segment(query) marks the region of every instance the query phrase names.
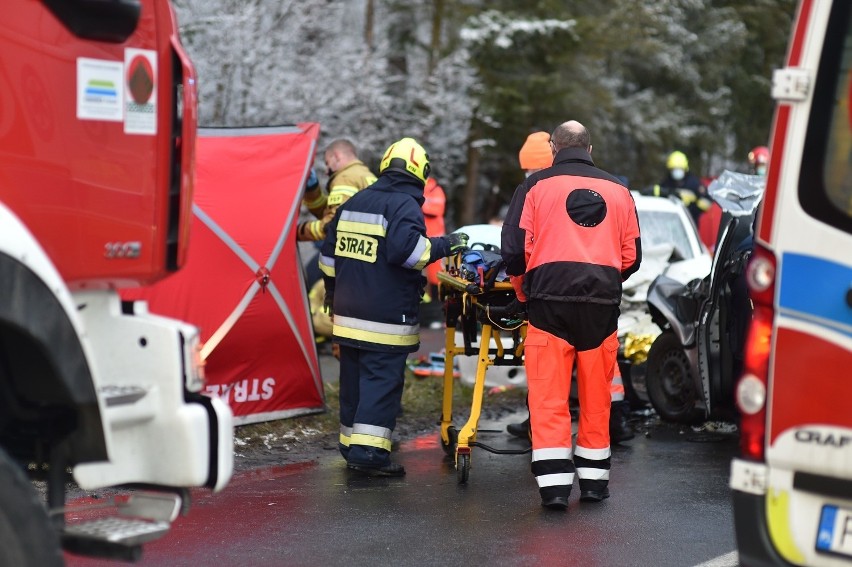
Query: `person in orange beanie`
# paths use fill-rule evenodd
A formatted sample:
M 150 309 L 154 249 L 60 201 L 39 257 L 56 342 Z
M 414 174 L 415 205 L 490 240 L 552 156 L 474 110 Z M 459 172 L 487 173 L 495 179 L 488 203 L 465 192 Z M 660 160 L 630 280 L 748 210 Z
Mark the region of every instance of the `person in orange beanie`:
M 548 132 L 541 131 L 530 134 L 519 152 L 520 168 L 525 170 L 527 176 L 534 172 L 552 165 L 553 159 L 553 155 L 550 146 L 550 135 Z

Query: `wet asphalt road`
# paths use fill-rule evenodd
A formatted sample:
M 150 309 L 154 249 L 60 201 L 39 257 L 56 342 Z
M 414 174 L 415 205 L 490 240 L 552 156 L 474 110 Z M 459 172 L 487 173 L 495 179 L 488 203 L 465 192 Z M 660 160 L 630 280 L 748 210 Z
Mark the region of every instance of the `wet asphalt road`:
M 551 566 L 721 566 L 737 564 L 727 481 L 730 460 L 736 450 L 736 436 L 710 435 L 657 423 L 631 441 L 614 449 L 609 499 L 599 504 L 579 503 L 576 484 L 567 512 L 543 510 L 529 467 L 529 455 L 496 455 L 474 447 L 468 484 L 459 485 L 451 460 L 446 459 L 434 433 L 402 444 L 395 457 L 409 472 L 403 479 L 369 478 L 346 470 L 342 459 L 330 450 L 313 462 L 238 474 L 222 494 L 196 493 L 189 517 L 179 518 L 168 536 L 147 546 L 139 566 L 421 566 L 446 565 Z M 522 448 L 525 442 L 485 429 L 500 429 L 524 416 L 510 416 L 497 422 L 480 421 L 479 441 L 504 448 Z M 68 567 L 106 565 L 103 561 L 68 556 Z
M 640 435 L 613 450 L 610 498 L 599 504 L 580 504 L 576 484 L 567 513 L 543 510 L 529 466 L 529 455 L 498 455 L 474 447 L 470 477 L 465 485 L 458 484 L 452 460 L 445 457 L 436 432 L 395 447 L 395 460 L 405 465 L 408 474 L 402 479 L 376 479 L 349 472 L 335 451 L 327 451 L 311 462 L 237 474 L 222 494 L 195 491 L 189 516 L 179 518 L 167 536 L 146 546 L 139 567 L 163 567 L 394 566 L 471 565 L 518 566 L 615 566 L 728 567 L 737 565 L 728 480 L 730 460 L 736 452 L 737 436 L 709 434 L 638 418 L 633 421 Z M 494 447 L 518 449 L 528 445 L 504 433 L 506 424 L 524 419 L 525 415 L 509 415 L 495 422 L 480 420 L 478 440 Z M 444 332 L 423 329 L 420 354 L 441 350 Z M 67 555 L 67 567 L 105 567 L 116 563 Z M 322 356 L 321 364 L 324 381 L 335 381 L 338 366 L 333 358 Z M 454 408 L 458 428 L 469 415 L 469 408 Z

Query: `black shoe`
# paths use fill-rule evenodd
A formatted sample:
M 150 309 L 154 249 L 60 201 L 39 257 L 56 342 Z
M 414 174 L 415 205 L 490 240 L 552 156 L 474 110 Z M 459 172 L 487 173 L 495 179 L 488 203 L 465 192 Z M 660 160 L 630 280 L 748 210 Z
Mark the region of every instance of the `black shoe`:
M 608 488 L 603 488 L 605 489 L 599 491 L 591 490 L 582 490 L 580 496 L 580 502 L 599 502 L 609 497 L 609 493 Z
M 613 423 L 611 420 L 609 433 L 610 435 L 610 443 L 615 444 L 628 441 L 635 438 L 635 434 L 632 429 L 626 421 L 622 421 Z
M 635 435 L 628 421 L 629 403 L 625 401 L 612 402 L 610 415 L 609 426 L 610 443 L 615 444 L 633 439 Z
M 403 466 L 392 462 L 380 467 L 362 465 L 351 463 L 347 463 L 347 469 L 354 470 L 370 476 L 402 477 L 406 474 Z
M 542 498 L 542 506 L 549 509 L 556 510 L 567 510 L 569 498 L 564 496 L 557 496 L 550 498 Z
M 520 423 L 515 423 L 509 424 L 506 428 L 507 432 L 512 435 L 520 438 L 530 440 L 530 420 L 528 417 L 526 420 Z

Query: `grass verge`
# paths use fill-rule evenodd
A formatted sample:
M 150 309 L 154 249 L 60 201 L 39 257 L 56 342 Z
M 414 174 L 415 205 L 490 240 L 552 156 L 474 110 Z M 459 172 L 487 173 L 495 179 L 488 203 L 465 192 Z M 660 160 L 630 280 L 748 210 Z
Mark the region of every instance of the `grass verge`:
M 235 435 L 242 450 L 261 445 L 270 446 L 270 440 L 281 440 L 297 442 L 310 438 L 336 439 L 339 429 L 339 383 L 325 382 L 326 408 L 323 412 L 238 427 Z M 440 423 L 443 393 L 443 379 L 435 377 L 417 378 L 407 369 L 402 401 L 403 413 L 397 420 L 397 431 L 403 436 L 420 432 Z M 500 411 L 511 411 L 524 407 L 526 390 L 521 388 L 493 391 L 487 388 L 483 405 L 485 411 L 496 404 Z M 457 419 L 469 417 L 473 398 L 473 388 L 455 379 L 453 390 L 453 416 Z

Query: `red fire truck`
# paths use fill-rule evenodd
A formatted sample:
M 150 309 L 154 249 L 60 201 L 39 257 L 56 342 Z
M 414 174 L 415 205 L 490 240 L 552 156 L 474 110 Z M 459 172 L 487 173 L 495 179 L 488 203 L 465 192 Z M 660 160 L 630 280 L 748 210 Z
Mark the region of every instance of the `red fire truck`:
M 181 268 L 185 258 L 191 206 L 196 115 L 195 72 L 179 40 L 174 12 L 167 0 L 5 0 L 0 21 L 0 565 L 33 566 L 62 565 L 62 550 L 131 560 L 139 555 L 142 543 L 163 534 L 178 512 L 185 510 L 188 487 L 223 488 L 233 470 L 233 420 L 225 403 L 202 395 L 203 371 L 198 355 L 199 335 L 195 326 L 148 313 L 144 302 L 121 301 L 117 289 L 151 283 Z M 114 499 L 116 516 L 74 513 L 87 521 L 73 522 L 66 506 L 66 485 L 72 479 L 84 490 L 118 487 L 147 488 Z

